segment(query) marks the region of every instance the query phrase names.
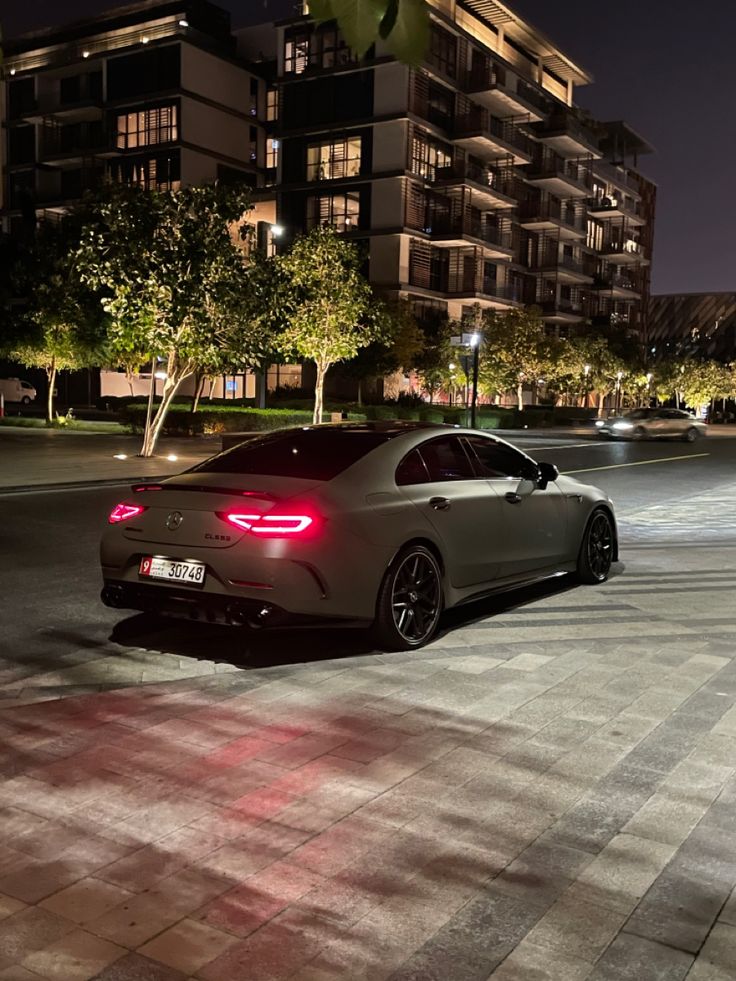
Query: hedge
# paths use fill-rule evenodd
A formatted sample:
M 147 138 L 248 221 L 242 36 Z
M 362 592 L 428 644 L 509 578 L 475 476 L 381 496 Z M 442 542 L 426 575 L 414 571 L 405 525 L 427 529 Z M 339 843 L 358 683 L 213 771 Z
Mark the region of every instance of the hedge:
M 193 415 L 189 405 L 175 404 L 170 407 L 164 422 L 164 433 L 168 435 L 181 435 L 220 434 L 226 432 L 248 432 L 311 424 L 313 416 L 311 411 L 280 409 L 262 409 L 220 406 L 216 408 L 202 407 Z M 132 404 L 120 409 L 120 419 L 135 432 L 142 432 L 145 425 L 146 407 L 139 404 Z M 349 417 L 353 421 L 362 420 L 366 417 L 352 412 Z

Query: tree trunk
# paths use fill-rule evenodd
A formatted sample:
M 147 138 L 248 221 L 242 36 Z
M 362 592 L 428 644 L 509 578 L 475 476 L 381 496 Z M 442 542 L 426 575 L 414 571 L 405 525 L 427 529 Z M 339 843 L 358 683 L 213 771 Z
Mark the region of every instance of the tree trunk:
M 362 379 L 359 378 L 357 384 L 357 402 L 358 406 L 362 406 Z
M 194 388 L 194 393 L 192 397 L 192 406 L 191 410 L 192 414 L 196 414 L 203 391 L 206 379 L 206 377 L 198 373 L 195 373 Z
M 321 362 L 317 362 L 317 371 L 315 387 L 315 398 L 313 420 L 314 425 L 322 422 L 323 406 L 323 396 L 324 380 L 326 372 L 328 366 L 324 366 Z
M 518 407 L 519 411 L 523 411 L 524 407 L 523 400 L 523 381 L 519 380 L 517 387 L 517 393 Z
M 49 423 L 53 422 L 54 416 L 54 388 L 56 379 L 57 371 L 55 358 L 53 358 L 50 365 L 47 369 L 48 388 L 47 407 L 47 420 Z
M 605 393 L 602 389 L 598 394 L 598 410 L 597 412 L 598 418 L 602 418 L 604 410 Z
M 144 446 L 149 437 L 153 415 L 153 407 L 155 394 L 156 380 L 155 376 L 156 362 L 156 358 L 152 357 L 151 374 L 149 386 L 149 393 L 144 431 Z M 140 455 L 147 455 L 143 453 Z
M 164 389 L 161 402 L 151 423 L 144 434 L 144 439 L 140 454 L 141 457 L 149 457 L 153 456 L 159 436 L 160 436 L 168 409 L 182 381 L 190 374 L 186 373 L 177 378 L 167 377 L 164 383 Z

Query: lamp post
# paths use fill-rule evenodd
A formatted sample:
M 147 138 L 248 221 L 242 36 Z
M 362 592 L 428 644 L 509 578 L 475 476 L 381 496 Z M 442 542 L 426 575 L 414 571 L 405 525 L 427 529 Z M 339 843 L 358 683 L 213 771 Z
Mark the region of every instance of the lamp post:
M 480 336 L 478 332 L 471 334 L 470 345 L 473 350 L 473 375 L 472 386 L 471 409 L 471 428 L 476 428 L 476 417 L 477 395 L 479 364 L 479 356 Z
M 647 399 L 648 407 L 651 406 L 651 382 L 654 375 L 649 371 L 646 375 L 647 387 Z
M 616 388 L 616 402 L 615 411 L 617 415 L 620 414 L 621 406 L 621 383 L 624 372 L 618 371 L 616 377 L 617 381 Z
M 589 393 L 588 386 L 588 378 L 590 370 L 590 365 L 585 363 L 584 368 L 584 388 L 585 386 L 584 395 L 584 406 L 587 410 L 588 406 L 588 397 Z

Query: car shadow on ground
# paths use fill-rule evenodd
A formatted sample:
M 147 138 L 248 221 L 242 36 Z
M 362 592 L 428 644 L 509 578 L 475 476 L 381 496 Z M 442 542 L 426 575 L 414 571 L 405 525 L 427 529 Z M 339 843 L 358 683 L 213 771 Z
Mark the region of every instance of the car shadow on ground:
M 244 669 L 255 669 L 364 656 L 382 652 L 375 647 L 370 630 L 332 626 L 258 629 L 222 626 L 137 613 L 114 625 L 109 640 L 123 647 L 136 647 L 174 655 L 210 660 Z M 487 597 L 447 611 L 443 614 L 435 643 L 439 644 L 454 631 L 525 607 L 539 600 L 582 589 L 572 575 L 562 575 L 520 588 Z M 622 571 L 622 563 L 616 563 L 611 577 Z

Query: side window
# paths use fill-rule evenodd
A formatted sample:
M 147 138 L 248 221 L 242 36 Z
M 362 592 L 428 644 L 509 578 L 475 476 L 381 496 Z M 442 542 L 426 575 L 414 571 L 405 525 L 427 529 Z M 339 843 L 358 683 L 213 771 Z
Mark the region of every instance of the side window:
M 470 447 L 475 460 L 479 476 L 489 479 L 508 478 L 518 478 L 524 476 L 530 466 L 530 462 L 527 457 L 512 448 L 483 437 L 470 436 L 464 438 Z
M 458 480 L 470 480 L 475 478 L 472 465 L 458 437 L 451 436 L 431 440 L 421 445 L 420 452 L 429 473 L 429 481 L 436 482 Z
M 404 486 L 416 484 L 427 483 L 430 479 L 428 471 L 423 459 L 418 450 L 414 449 L 403 459 L 397 468 L 395 476 L 395 481 L 398 486 Z

